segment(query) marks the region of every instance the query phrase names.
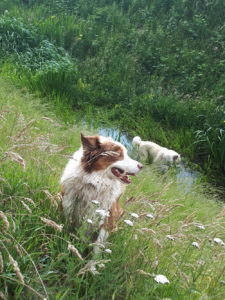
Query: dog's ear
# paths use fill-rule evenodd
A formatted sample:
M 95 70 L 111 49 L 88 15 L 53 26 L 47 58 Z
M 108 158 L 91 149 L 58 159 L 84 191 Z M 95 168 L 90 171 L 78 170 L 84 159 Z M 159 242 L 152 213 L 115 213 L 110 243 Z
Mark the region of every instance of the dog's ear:
M 174 162 L 178 159 L 178 155 L 174 155 L 173 158 L 173 162 Z
M 100 144 L 99 137 L 97 136 L 84 136 L 81 132 L 81 141 L 84 149 L 89 150 L 93 150 L 98 149 L 100 148 Z

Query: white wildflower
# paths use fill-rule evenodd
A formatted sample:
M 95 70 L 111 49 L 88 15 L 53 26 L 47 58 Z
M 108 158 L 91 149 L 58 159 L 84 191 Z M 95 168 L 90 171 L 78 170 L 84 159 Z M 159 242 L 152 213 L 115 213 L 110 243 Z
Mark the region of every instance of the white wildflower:
M 87 219 L 87 223 L 92 224 L 93 224 L 93 221 L 91 219 Z
M 218 244 L 225 246 L 225 243 L 219 238 L 214 238 L 213 241 Z
M 131 216 L 137 219 L 138 217 L 139 219 L 139 215 L 135 213 L 130 213 Z
M 170 283 L 166 276 L 162 275 L 156 275 L 154 278 L 155 281 L 162 284 L 169 283 Z
M 99 201 L 97 200 L 92 200 L 91 202 L 94 204 L 99 205 Z
M 149 214 L 146 215 L 146 217 L 153 219 L 155 217 L 153 215 L 149 213 Z
M 132 226 L 134 225 L 132 221 L 128 220 L 124 220 L 124 221 L 127 225 Z
M 104 251 L 107 253 L 111 254 L 112 252 L 112 250 L 110 249 L 105 249 Z
M 199 224 L 197 225 L 196 226 L 196 227 L 202 230 L 205 230 L 205 226 L 200 224 Z
M 105 217 L 109 217 L 109 211 L 107 211 L 103 209 L 97 209 L 96 212 L 97 213 L 102 217 L 105 218 Z
M 170 240 L 175 240 L 175 238 L 171 235 L 166 235 L 166 237 Z
M 192 246 L 193 246 L 199 249 L 200 247 L 199 243 L 197 242 L 192 242 Z

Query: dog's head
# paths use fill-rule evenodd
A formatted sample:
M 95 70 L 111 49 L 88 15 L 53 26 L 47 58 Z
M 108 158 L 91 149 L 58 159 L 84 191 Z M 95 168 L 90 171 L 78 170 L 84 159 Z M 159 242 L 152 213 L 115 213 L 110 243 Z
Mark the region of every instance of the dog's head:
M 181 158 L 180 154 L 177 153 L 172 156 L 173 162 L 174 163 L 176 164 L 181 162 Z
M 83 148 L 83 153 L 81 161 L 83 167 L 86 172 L 91 173 L 100 171 L 104 170 L 109 178 L 114 179 L 114 178 L 119 180 L 123 183 L 129 184 L 131 181 L 129 175 L 135 176 L 140 170 L 143 166 L 138 162 L 130 158 L 127 153 L 127 149 L 120 143 L 115 141 L 111 138 L 107 138 L 100 136 L 85 136 L 81 133 L 81 140 Z

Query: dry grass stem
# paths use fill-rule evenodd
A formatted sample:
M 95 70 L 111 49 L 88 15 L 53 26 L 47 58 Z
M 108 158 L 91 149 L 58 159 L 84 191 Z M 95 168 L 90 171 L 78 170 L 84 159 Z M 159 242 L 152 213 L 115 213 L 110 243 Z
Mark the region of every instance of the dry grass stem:
M 9 253 L 9 259 L 10 263 L 12 266 L 17 277 L 22 284 L 25 284 L 24 280 L 24 276 L 22 274 L 18 265 L 17 261 L 13 259 L 13 258 Z
M 6 157 L 7 157 L 13 161 L 17 162 L 18 164 L 22 166 L 25 171 L 26 166 L 26 162 L 25 161 L 18 153 L 11 151 L 8 152 L 5 152 Z
M 4 269 L 4 266 L 2 254 L 0 251 L 0 273 L 3 273 Z
M 32 204 L 35 205 L 34 201 L 30 198 L 27 197 L 23 197 L 23 199 Z
M 33 119 L 29 121 L 20 131 L 14 138 L 16 140 L 17 140 L 24 134 L 27 129 L 33 125 L 36 120 L 34 119 Z
M 52 123 L 54 123 L 56 122 L 52 119 L 48 117 L 42 117 L 42 119 L 46 120 Z
M 61 202 L 62 198 L 61 193 L 55 194 L 57 195 L 53 195 L 47 190 L 43 190 L 43 191 L 49 200 L 50 200 L 54 207 L 58 208 L 58 207 Z
M 15 245 L 15 248 L 17 253 L 21 258 L 23 255 L 23 254 L 19 246 L 17 245 Z
M 25 202 L 21 200 L 20 202 L 21 202 L 24 207 L 28 212 L 30 214 L 32 214 L 32 210 L 30 208 Z
M 3 226 L 4 230 L 9 230 L 10 224 L 7 217 L 3 212 L 4 211 L 0 211 L 0 218 L 2 221 L 3 222 Z
M 108 262 L 112 260 L 100 260 L 98 261 L 89 261 L 84 267 L 80 269 L 77 275 L 81 275 L 86 273 L 89 272 L 93 274 L 93 275 L 97 275 L 100 274 L 96 269 L 96 265 L 108 263 Z
M 18 245 L 30 260 L 33 265 L 34 268 L 38 277 L 45 292 L 46 296 L 46 297 L 43 296 L 35 290 L 30 286 L 25 284 L 23 285 L 25 286 L 29 289 L 35 294 L 42 299 L 49 299 L 47 291 L 43 281 L 41 277 L 37 267 L 34 261 L 31 256 L 22 245 L 18 243 L 12 235 L 8 233 L 8 234 L 12 240 L 18 244 Z M 9 251 L 6 248 L 7 252 Z
M 0 300 L 8 300 L 8 299 L 0 290 Z
M 196 213 L 194 212 L 192 213 L 185 218 L 183 222 L 183 224 L 189 224 L 189 223 L 193 222 L 193 220 L 195 216 Z
M 60 127 L 61 125 L 60 124 L 49 117 L 42 117 L 42 119 L 48 121 L 53 124 L 55 125 L 53 126 L 57 126 Z
M 150 273 L 144 271 L 140 269 L 135 270 L 138 271 L 136 272 L 142 275 L 149 276 L 153 277 L 154 275 Z
M 156 233 L 153 229 L 147 228 L 141 228 L 136 230 L 142 233 L 147 232 L 154 234 L 156 234 Z
M 63 224 L 60 224 L 60 225 L 53 221 L 49 219 L 42 217 L 40 217 L 41 221 L 45 223 L 47 225 L 57 230 L 58 231 L 62 232 L 63 226 Z
M 68 246 L 68 250 L 69 250 L 82 261 L 84 260 L 79 252 L 77 248 L 76 248 L 71 244 L 69 242 Z

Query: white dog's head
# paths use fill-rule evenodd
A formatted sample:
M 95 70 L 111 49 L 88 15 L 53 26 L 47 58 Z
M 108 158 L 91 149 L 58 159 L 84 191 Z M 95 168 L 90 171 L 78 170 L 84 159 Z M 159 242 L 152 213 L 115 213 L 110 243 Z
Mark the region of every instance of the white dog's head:
M 123 183 L 129 184 L 131 181 L 129 175 L 135 176 L 142 168 L 142 164 L 130 158 L 127 153 L 127 149 L 120 143 L 115 141 L 111 138 L 107 138 L 100 136 L 85 136 L 81 133 L 81 140 L 83 148 L 83 154 L 81 160 L 82 166 L 85 172 L 91 173 L 101 171 L 105 171 L 108 177 L 112 179 L 116 179 Z
M 180 153 L 179 155 L 176 151 L 167 149 L 165 152 L 165 156 L 168 162 L 175 164 L 176 164 L 180 163 L 181 159 Z
M 141 141 L 141 138 L 139 136 L 135 136 L 132 141 L 132 143 L 134 146 L 139 145 L 140 145 Z

